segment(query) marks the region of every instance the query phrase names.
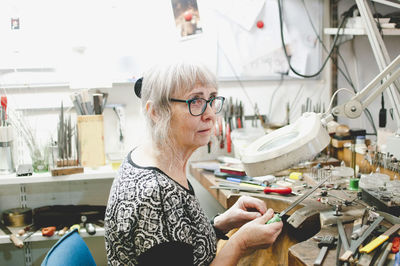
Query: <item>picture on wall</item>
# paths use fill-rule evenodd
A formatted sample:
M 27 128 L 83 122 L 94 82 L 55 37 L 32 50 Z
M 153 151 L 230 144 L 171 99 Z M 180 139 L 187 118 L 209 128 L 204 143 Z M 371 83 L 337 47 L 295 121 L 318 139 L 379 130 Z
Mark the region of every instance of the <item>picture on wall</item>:
M 179 36 L 183 39 L 190 37 L 194 37 L 197 35 L 202 33 L 202 29 L 197 2 L 197 0 L 171 0 L 175 21 L 178 33 Z

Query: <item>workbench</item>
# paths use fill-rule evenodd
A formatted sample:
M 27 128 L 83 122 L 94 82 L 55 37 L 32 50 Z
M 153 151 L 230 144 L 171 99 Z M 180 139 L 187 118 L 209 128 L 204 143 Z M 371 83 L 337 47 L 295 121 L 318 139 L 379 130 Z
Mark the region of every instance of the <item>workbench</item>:
M 304 209 L 313 210 L 313 214 L 308 217 L 297 229 L 285 223 L 282 232 L 274 244 L 266 249 L 258 250 L 244 257 L 240 260 L 239 265 L 312 265 L 320 252 L 317 241 L 313 240 L 313 236 L 333 235 L 338 236 L 337 226 L 333 225 L 326 225 L 321 227 L 320 217 L 320 213 L 326 213 L 333 212 L 333 207 L 329 205 L 319 202 L 317 196 L 312 194 L 296 207 L 287 214 L 291 215 L 297 210 Z M 268 208 L 273 208 L 275 212 L 279 212 L 283 210 L 296 200 L 298 196 L 290 195 L 282 195 L 245 192 L 235 193 L 229 190 L 223 189 L 214 189 L 209 187 L 218 185 L 218 178 L 211 172 L 193 166 L 193 164 L 189 166 L 191 175 L 225 208 L 231 207 L 238 199 L 241 195 L 247 195 L 259 198 L 266 202 Z M 329 250 L 323 265 L 336 265 L 336 249 Z M 356 206 L 349 206 L 349 211 L 355 211 L 360 214 L 363 205 L 356 204 Z M 226 241 L 220 240 L 218 244 L 218 250 L 222 247 Z M 348 218 L 345 213 L 340 219 L 344 219 Z M 236 229 L 227 234 L 232 236 Z M 307 179 L 306 182 L 313 182 Z M 351 194 L 356 196 L 355 192 Z

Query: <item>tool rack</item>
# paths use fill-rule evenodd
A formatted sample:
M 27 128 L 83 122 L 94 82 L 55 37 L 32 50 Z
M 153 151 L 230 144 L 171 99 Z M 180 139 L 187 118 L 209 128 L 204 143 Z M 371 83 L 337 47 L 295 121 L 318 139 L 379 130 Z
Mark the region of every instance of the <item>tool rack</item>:
M 31 176 L 21 176 L 19 177 L 14 174 L 4 175 L 0 175 L 0 212 L 6 209 L 18 207 L 25 207 L 34 208 L 47 205 L 81 204 L 100 205 L 106 205 L 110 188 L 113 180 L 116 175 L 116 171 L 111 169 L 110 164 L 96 169 L 86 168 L 84 173 L 78 174 L 59 176 L 51 176 L 50 172 L 42 173 L 35 173 Z M 3 260 L 10 256 L 15 263 L 14 255 L 20 264 L 28 266 L 36 264 L 41 261 L 41 259 L 60 237 L 56 234 L 51 237 L 43 237 L 40 231 L 37 231 L 24 241 L 24 247 L 20 250 L 10 242 L 9 237 L 0 231 L 0 244 L 1 248 L 4 252 L 4 256 L 0 256 L 0 265 L 7 265 L 11 261 Z M 104 245 L 104 228 L 96 225 L 96 234 L 92 236 L 88 235 L 84 228 L 80 229 L 80 235 L 88 240 L 93 239 L 88 242 L 92 243 L 96 239 Z M 15 233 L 22 229 L 18 227 L 8 227 L 11 232 Z M 27 235 L 19 237 L 22 241 Z

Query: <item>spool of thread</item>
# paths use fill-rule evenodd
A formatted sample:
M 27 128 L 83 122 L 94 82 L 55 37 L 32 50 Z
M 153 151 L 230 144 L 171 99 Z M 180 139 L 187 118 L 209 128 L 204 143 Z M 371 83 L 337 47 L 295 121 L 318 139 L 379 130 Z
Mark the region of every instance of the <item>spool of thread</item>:
M 349 187 L 349 189 L 355 191 L 359 189 L 359 179 L 357 178 L 350 178 Z

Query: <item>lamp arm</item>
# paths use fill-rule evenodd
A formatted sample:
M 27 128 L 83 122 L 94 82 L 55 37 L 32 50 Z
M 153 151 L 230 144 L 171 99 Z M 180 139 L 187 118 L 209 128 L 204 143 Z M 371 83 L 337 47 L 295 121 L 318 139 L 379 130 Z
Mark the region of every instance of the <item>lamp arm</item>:
M 400 8 L 400 4 L 399 4 L 385 0 L 372 0 L 372 1 L 383 4 L 389 6 Z
M 364 109 L 377 97 L 387 88 L 393 83 L 400 77 L 400 54 L 380 73 L 365 87 L 358 93 L 354 96 L 347 102 L 343 104 L 337 106 L 332 109 L 332 114 L 336 116 L 348 117 L 353 119 L 359 117 Z M 400 104 L 400 100 L 399 95 L 396 94 L 391 96 L 394 98 L 395 104 L 394 108 L 398 108 Z M 381 81 L 385 81 L 377 87 L 376 87 Z M 397 121 L 399 126 L 400 126 L 399 121 Z M 363 100 L 363 98 L 367 98 Z M 396 70 L 394 69 L 399 68 Z

